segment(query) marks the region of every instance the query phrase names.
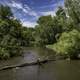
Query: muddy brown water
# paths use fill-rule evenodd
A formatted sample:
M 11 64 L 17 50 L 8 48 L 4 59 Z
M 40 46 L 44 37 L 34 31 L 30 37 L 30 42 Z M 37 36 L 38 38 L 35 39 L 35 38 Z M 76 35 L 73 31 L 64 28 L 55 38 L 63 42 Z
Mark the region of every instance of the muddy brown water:
M 80 61 L 78 60 L 74 60 L 70 62 L 65 60 L 57 60 L 59 61 L 54 61 L 44 64 L 40 65 L 42 66 L 37 65 L 31 66 L 27 66 L 19 68 L 15 68 L 6 70 L 0 71 L 0 80 L 80 80 Z M 36 61 L 39 57 L 40 59 L 51 58 L 49 59 L 55 58 L 54 54 L 55 54 L 53 51 L 45 48 L 44 49 L 42 48 L 27 48 L 24 53 L 22 57 L 21 56 L 12 58 L 8 60 L 4 61 L 6 60 L 1 60 L 0 63 L 0 68 L 5 66 L 7 65 L 11 65 L 20 64 L 25 62 L 29 62 L 27 63 L 34 61 Z

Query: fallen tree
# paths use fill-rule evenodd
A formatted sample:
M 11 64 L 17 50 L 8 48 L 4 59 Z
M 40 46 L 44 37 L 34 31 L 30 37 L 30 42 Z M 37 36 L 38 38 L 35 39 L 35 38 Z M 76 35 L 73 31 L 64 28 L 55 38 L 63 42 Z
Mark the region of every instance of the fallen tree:
M 0 71 L 10 69 L 15 68 L 18 69 L 16 68 L 27 66 L 37 65 L 41 66 L 40 65 L 50 62 L 48 61 L 56 61 L 54 59 L 52 60 L 45 60 L 39 61 L 28 63 L 24 63 L 16 65 L 7 66 L 0 68 Z

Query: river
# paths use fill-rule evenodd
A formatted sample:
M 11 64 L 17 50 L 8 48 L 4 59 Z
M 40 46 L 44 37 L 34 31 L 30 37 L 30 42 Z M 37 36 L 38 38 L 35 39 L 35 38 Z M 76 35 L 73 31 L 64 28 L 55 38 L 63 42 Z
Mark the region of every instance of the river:
M 56 60 L 58 61 L 54 61 L 41 65 L 42 66 L 37 65 L 31 66 L 27 66 L 19 68 L 15 68 L 6 70 L 0 71 L 0 80 L 80 80 L 80 61 L 78 60 L 69 61 L 63 60 Z M 6 60 L 1 60 L 0 63 L 0 68 L 5 66 L 8 65 L 12 65 L 19 64 L 27 62 L 29 63 L 31 62 L 35 62 L 38 58 L 43 59 L 49 58 L 51 59 L 55 58 L 55 54 L 52 50 L 44 48 L 27 48 L 24 52 L 23 56 L 15 57 L 5 61 Z

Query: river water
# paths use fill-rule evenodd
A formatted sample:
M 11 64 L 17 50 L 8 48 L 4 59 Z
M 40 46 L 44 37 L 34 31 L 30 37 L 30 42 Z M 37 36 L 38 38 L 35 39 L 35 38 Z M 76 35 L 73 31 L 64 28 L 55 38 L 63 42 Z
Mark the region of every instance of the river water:
M 42 66 L 37 65 L 31 66 L 27 66 L 19 68 L 15 68 L 6 70 L 0 71 L 0 80 L 80 80 L 80 61 L 78 60 L 69 61 L 63 60 L 56 60 L 58 61 L 54 61 L 41 65 Z M 22 57 L 21 56 L 9 59 L 9 60 L 0 61 L 0 68 L 5 66 L 7 65 L 11 65 L 20 64 L 25 62 L 29 62 L 28 63 L 36 61 L 38 58 L 42 59 L 51 58 L 49 59 L 55 58 L 55 53 L 51 50 L 43 48 L 27 48 L 24 52 L 24 53 Z

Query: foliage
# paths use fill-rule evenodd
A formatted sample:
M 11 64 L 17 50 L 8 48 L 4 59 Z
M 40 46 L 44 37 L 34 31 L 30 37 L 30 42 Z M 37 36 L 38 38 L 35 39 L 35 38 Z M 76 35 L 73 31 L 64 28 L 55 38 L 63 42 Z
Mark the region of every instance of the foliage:
M 22 30 L 22 44 L 20 45 L 25 46 L 33 46 L 32 42 L 34 41 L 34 35 L 33 37 L 34 29 L 32 28 L 23 27 Z
M 66 13 L 65 13 L 63 8 L 61 7 L 60 6 L 57 12 L 56 11 L 56 16 L 52 17 L 51 15 L 46 16 L 42 16 L 38 19 L 37 23 L 39 24 L 34 28 L 36 29 L 36 33 L 34 34 L 36 34 L 36 38 L 35 38 L 37 43 L 40 43 L 42 45 L 43 43 L 43 45 L 55 43 L 56 41 L 56 35 L 62 33 L 64 31 L 64 27 L 66 20 L 65 22 L 66 18 Z M 62 16 L 63 16 L 63 17 L 62 18 Z
M 36 36 L 36 41 L 42 45 L 43 43 L 43 45 L 46 44 L 51 43 L 55 40 L 53 39 L 54 37 L 54 32 L 52 27 L 53 25 L 53 20 L 51 16 L 50 15 L 48 16 L 44 16 L 40 17 L 38 21 L 37 20 L 38 24 L 35 29 L 36 29 L 36 34 L 35 32 Z
M 21 40 L 20 42 L 21 34 L 21 25 L 19 21 L 13 18 L 10 18 L 13 16 L 11 11 L 9 7 L 3 6 L 1 4 L 0 11 L 0 59 L 4 59 L 5 57 L 5 59 L 11 57 L 15 55 L 19 55 L 21 52 Z
M 65 0 L 65 4 L 66 10 L 68 14 L 68 15 L 73 23 L 74 26 L 76 26 L 76 28 L 80 30 L 80 23 L 79 25 L 80 21 L 80 3 L 79 5 L 80 1 L 78 0 Z
M 50 45 L 46 46 L 56 51 L 57 55 L 62 55 L 66 57 L 74 58 L 78 58 L 78 56 L 80 53 L 80 14 L 79 16 L 80 12 L 80 8 L 79 10 L 80 6 L 79 4 L 80 2 L 79 0 L 65 0 L 65 9 L 63 10 L 60 6 L 59 8 L 57 12 L 56 11 L 56 16 L 58 20 L 57 19 L 58 23 L 57 21 L 58 26 L 60 26 L 62 31 L 61 30 L 61 35 L 59 32 L 59 37 L 55 39 L 57 39 L 57 42 L 56 43 L 52 45 Z M 64 18 L 63 16 L 64 14 Z M 65 16 L 66 15 L 68 16 Z
M 58 53 L 56 54 L 65 55 L 63 56 L 67 55 L 66 56 L 71 58 L 75 58 L 79 55 L 77 54 L 80 54 L 80 32 L 74 29 L 75 30 L 69 31 L 71 32 L 66 32 L 62 33 L 62 34 L 57 43 L 54 44 L 53 49 Z
M 0 5 L 0 18 L 3 19 L 8 19 L 12 17 L 13 17 L 13 15 L 10 8 L 11 7 Z

